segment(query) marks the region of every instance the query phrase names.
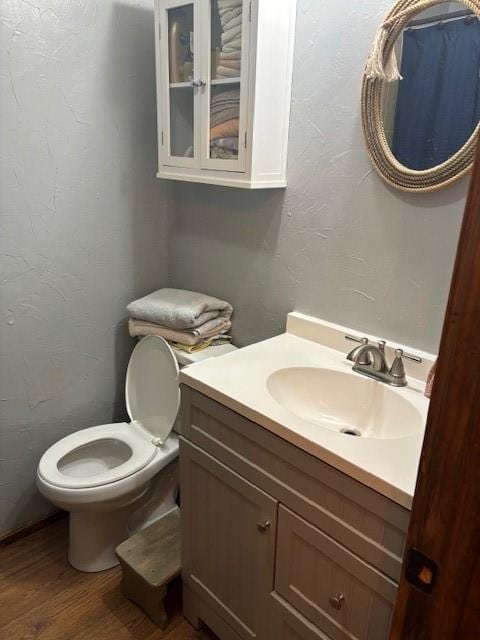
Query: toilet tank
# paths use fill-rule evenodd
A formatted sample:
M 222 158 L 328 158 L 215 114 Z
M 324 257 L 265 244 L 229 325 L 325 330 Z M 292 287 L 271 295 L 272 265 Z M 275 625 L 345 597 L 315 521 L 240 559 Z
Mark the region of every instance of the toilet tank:
M 217 357 L 234 351 L 239 348 L 231 344 L 224 344 L 222 345 L 208 347 L 205 349 L 195 353 L 188 353 L 181 350 L 177 349 L 170 345 L 179 365 L 180 369 L 190 365 L 213 357 Z M 180 434 L 181 418 L 179 413 L 175 422 L 174 429 L 176 433 Z

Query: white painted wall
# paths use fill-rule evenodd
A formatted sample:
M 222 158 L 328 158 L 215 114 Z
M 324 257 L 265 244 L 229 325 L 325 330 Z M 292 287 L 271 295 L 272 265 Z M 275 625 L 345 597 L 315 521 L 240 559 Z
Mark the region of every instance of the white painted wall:
M 287 311 L 294 309 L 422 349 L 437 350 L 467 187 L 466 180 L 447 190 L 428 195 L 410 195 L 388 188 L 372 169 L 364 143 L 360 119 L 360 84 L 365 61 L 378 25 L 392 5 L 392 0 L 298 0 L 298 7 L 288 174 L 289 186 L 285 192 L 246 193 L 224 188 L 179 184 L 169 186 L 169 285 L 204 290 L 232 301 L 235 306 L 234 331 L 236 342 L 242 345 L 282 332 Z
M 131 347 L 124 322 L 127 301 L 167 282 L 164 182 L 156 180 L 153 20 L 150 0 L 71 0 L 1 0 L 0 15 L 0 532 L 39 518 L 51 508 L 35 492 L 33 480 L 39 455 L 58 438 L 83 427 L 123 418 L 123 375 Z M 359 93 L 362 70 L 377 25 L 390 6 L 390 0 L 299 0 L 287 191 L 251 192 L 176 183 L 168 187 L 170 285 L 206 291 L 232 300 L 236 307 L 234 338 L 241 345 L 282 332 L 287 311 L 295 309 L 428 350 L 437 348 L 467 185 L 467 181 L 434 195 L 406 195 L 388 188 L 373 171 L 366 154 L 360 124 Z
M 156 147 L 153 14 L 150 0 L 31 0 L 1 0 L 0 11 L 0 533 L 36 519 L 52 508 L 35 493 L 34 480 L 37 461 L 46 448 L 63 436 L 80 428 L 123 418 L 124 405 L 123 386 L 125 369 L 132 342 L 127 336 L 125 305 L 134 297 L 166 283 L 166 235 L 163 184 L 156 180 Z

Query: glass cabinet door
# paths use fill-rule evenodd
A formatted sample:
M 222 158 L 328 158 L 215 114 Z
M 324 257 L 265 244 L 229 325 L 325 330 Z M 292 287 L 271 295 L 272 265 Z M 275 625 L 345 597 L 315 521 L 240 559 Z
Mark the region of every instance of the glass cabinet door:
M 206 14 L 201 21 L 206 33 L 203 49 L 207 67 L 207 77 L 206 86 L 202 91 L 202 104 L 204 117 L 202 141 L 202 168 L 238 171 L 245 171 L 246 121 L 247 99 L 248 36 L 249 0 L 206 0 Z
M 180 0 L 168 0 L 163 3 L 164 9 L 161 31 L 163 74 L 164 81 L 162 88 L 163 110 L 162 137 L 163 157 L 164 163 L 179 167 L 187 167 L 198 166 L 198 145 L 196 132 L 200 116 L 199 112 L 200 104 L 197 96 L 202 86 L 196 79 L 200 72 L 200 49 L 197 36 L 199 32 L 199 0 L 192 0 L 188 2 Z

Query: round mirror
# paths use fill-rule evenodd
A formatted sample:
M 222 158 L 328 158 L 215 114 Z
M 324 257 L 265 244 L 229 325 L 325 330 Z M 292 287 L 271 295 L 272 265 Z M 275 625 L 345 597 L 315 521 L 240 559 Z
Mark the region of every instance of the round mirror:
M 480 1 L 445 2 L 418 0 L 403 0 L 394 9 L 386 21 L 383 57 L 396 59 L 401 78 L 390 82 L 382 78 L 365 76 L 363 92 L 363 121 L 368 146 L 373 162 L 387 181 L 404 190 L 429 191 L 449 184 L 466 173 L 471 168 L 480 119 Z

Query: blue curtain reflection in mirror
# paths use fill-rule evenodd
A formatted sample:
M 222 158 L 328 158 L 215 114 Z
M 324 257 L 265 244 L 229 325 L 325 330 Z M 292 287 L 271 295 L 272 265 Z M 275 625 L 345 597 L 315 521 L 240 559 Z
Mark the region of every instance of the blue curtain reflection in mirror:
M 437 166 L 459 151 L 471 135 L 480 119 L 480 23 L 478 19 L 471 18 L 446 22 L 420 28 L 412 28 L 404 32 L 401 72 L 403 79 L 399 84 L 392 149 L 397 160 L 409 169 L 424 170 Z

